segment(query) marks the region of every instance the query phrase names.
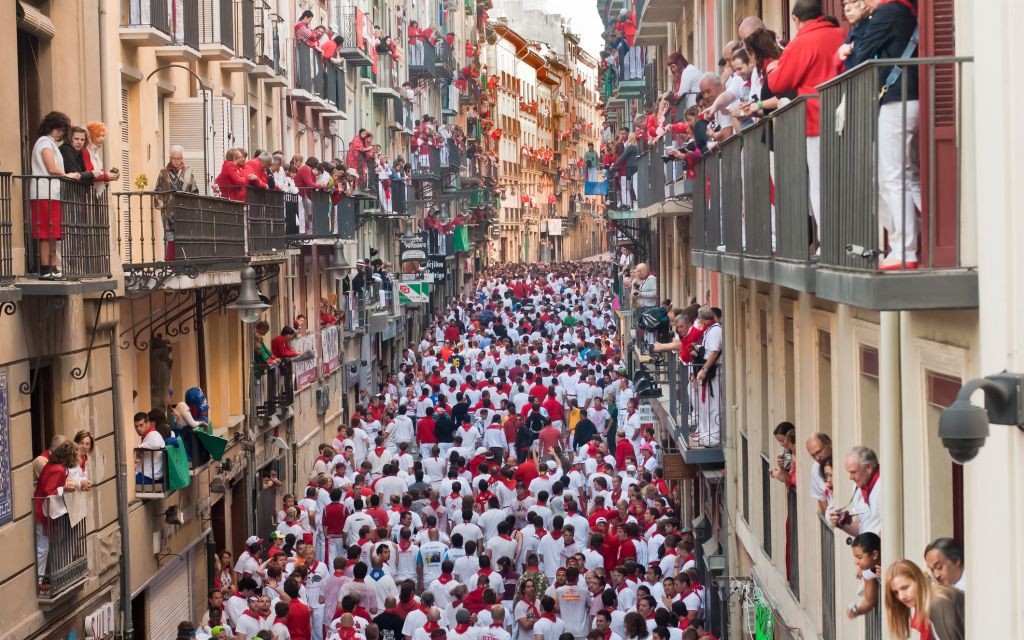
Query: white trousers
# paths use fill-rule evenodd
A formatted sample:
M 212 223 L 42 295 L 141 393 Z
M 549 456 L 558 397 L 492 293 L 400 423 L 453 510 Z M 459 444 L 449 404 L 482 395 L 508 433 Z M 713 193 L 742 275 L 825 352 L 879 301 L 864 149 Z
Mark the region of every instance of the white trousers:
M 920 179 L 916 150 L 919 115 L 919 101 L 913 100 L 905 103 L 896 102 L 880 106 L 878 125 L 878 171 L 879 219 L 881 226 L 887 233 L 891 250 L 890 259 L 896 261 L 918 261 L 917 251 L 919 227 L 917 213 L 921 203 Z M 904 121 L 904 104 L 906 112 Z
M 48 537 L 43 524 L 37 521 L 35 525 L 36 556 L 37 572 L 37 576 L 42 576 L 46 575 L 49 543 Z
M 333 562 L 336 557 L 342 557 L 343 559 L 347 557 L 347 551 L 345 545 L 345 536 L 339 537 L 331 537 L 326 540 L 326 546 L 327 550 L 326 561 L 329 571 L 333 571 Z
M 721 421 L 720 412 L 721 403 L 720 380 L 717 374 L 710 382 L 702 386 L 698 382 L 697 389 L 699 400 L 698 410 L 697 433 L 698 443 L 702 446 L 720 446 L 720 434 Z
M 323 626 L 324 622 L 324 606 L 320 605 L 312 608 L 311 629 L 311 640 L 324 640 L 324 630 Z
M 624 61 L 624 79 L 627 80 L 641 79 L 643 76 L 643 59 L 640 47 L 634 46 L 625 54 Z
M 820 152 L 820 136 L 808 136 L 806 140 L 809 198 L 811 213 L 815 223 L 815 236 L 812 241 L 821 239 L 820 196 L 821 177 L 820 166 L 821 159 Z
M 620 189 L 620 206 L 632 208 L 631 187 L 631 182 L 629 177 L 623 175 L 619 177 Z

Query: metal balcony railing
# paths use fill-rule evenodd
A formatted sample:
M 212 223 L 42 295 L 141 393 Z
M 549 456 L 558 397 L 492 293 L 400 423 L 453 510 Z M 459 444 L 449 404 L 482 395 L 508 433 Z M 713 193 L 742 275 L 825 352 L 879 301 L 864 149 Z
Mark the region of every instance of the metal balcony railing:
M 363 71 L 363 77 L 370 79 L 377 87 L 391 89 L 398 91 L 400 87 L 401 83 L 399 79 L 399 68 L 398 63 L 393 57 L 391 53 L 378 51 L 377 58 L 375 66 L 366 67 Z
M 283 21 L 273 10 L 269 3 L 265 0 L 258 0 L 255 8 L 256 14 L 255 19 L 254 32 L 256 51 L 258 57 L 257 64 L 265 64 L 271 67 L 279 74 L 283 75 L 284 69 L 281 54 L 279 26 Z
M 440 150 L 440 166 L 442 171 L 447 172 L 457 172 L 462 168 L 464 157 L 463 152 L 452 139 L 447 139 L 444 145 Z
M 454 55 L 453 46 L 442 40 L 436 44 L 436 77 L 444 79 L 452 79 L 457 69 L 456 62 Z
M 156 449 L 135 448 L 136 472 L 135 485 L 136 497 L 142 499 L 162 499 L 172 492 L 167 477 L 168 462 L 166 448 Z
M 413 181 L 426 180 L 439 180 L 441 171 L 441 153 L 440 149 L 431 147 L 428 153 L 420 155 L 420 151 L 417 147 L 410 150 L 410 161 L 412 165 L 412 171 L 411 176 Z
M 12 174 L 8 172 L 0 172 L 0 286 L 8 286 L 14 281 L 13 260 L 13 234 L 12 211 Z
M 787 553 L 788 563 L 787 572 L 790 588 L 799 600 L 800 594 L 799 531 L 798 520 L 798 495 L 795 488 L 788 488 L 787 493 Z
M 285 360 L 275 365 L 254 365 L 253 405 L 255 416 L 258 420 L 269 421 L 274 414 L 280 409 L 290 406 L 294 400 L 292 362 Z
M 332 17 L 333 23 L 339 26 L 339 33 L 344 39 L 344 43 L 337 53 L 347 60 L 349 65 L 359 67 L 372 65 L 371 51 L 368 47 L 368 36 L 372 34 L 366 32 L 364 18 L 366 14 L 356 6 L 345 6 L 337 1 L 332 6 Z
M 124 0 L 122 7 L 122 21 L 125 26 L 134 27 L 151 27 L 167 35 L 171 35 L 171 14 L 169 4 L 174 0 Z
M 408 74 L 410 81 L 425 79 L 432 79 L 437 77 L 437 65 L 436 61 L 437 53 L 434 46 L 428 42 L 419 41 L 409 44 L 409 54 L 407 59 L 408 67 Z
M 72 526 L 69 514 L 65 513 L 55 518 L 47 517 L 40 530 L 36 526 L 35 531 L 37 558 L 37 570 L 36 597 L 41 600 L 52 601 L 59 598 L 86 580 L 88 573 L 88 564 L 86 523 L 84 519 Z M 46 550 L 40 554 L 41 548 Z
M 211 457 L 206 448 L 204 447 L 196 434 L 196 429 L 188 425 L 183 427 L 175 425 L 171 427 L 175 437 L 177 437 L 184 447 L 188 459 L 190 472 L 194 473 L 210 463 Z
M 799 97 L 704 155 L 697 163 L 693 223 L 695 250 L 811 264 L 816 242 L 820 242 L 820 266 L 851 271 L 876 271 L 880 257 L 890 252 L 898 259 L 905 254 L 892 246 L 893 238 L 908 237 L 905 245 L 912 256 L 915 249 L 922 269 L 973 267 L 973 259 L 963 257 L 962 239 L 971 232 L 965 229 L 960 210 L 961 140 L 960 106 L 963 70 L 970 58 L 939 57 L 904 60 L 872 60 L 820 86 L 820 185 L 808 184 L 806 118 L 815 96 Z M 887 191 L 879 176 L 879 149 L 884 146 L 894 149 L 912 168 L 915 157 L 920 167 L 918 191 L 915 169 L 903 170 L 898 160 Z M 879 88 L 892 65 L 903 67 L 895 92 L 905 97 L 916 88 L 920 101 L 881 103 Z M 820 193 L 821 228 L 816 230 L 810 212 L 813 193 Z M 913 119 L 920 104 L 919 129 L 914 137 L 903 133 L 903 119 Z M 879 137 L 880 118 L 894 121 L 895 134 Z M 894 206 L 882 204 L 887 193 Z M 889 208 L 900 208 L 891 216 Z
M 864 616 L 865 632 L 865 640 L 882 640 L 882 628 L 881 601 L 868 613 Z
M 396 214 L 404 215 L 409 213 L 409 191 L 410 187 L 406 181 L 402 181 L 392 180 L 390 192 L 390 212 Z M 384 210 L 384 203 L 382 200 L 382 210 Z
M 966 267 L 961 258 L 961 217 L 960 213 L 961 139 L 960 104 L 962 97 L 963 67 L 969 58 L 939 57 L 900 60 L 871 60 L 819 87 L 821 98 L 821 131 L 822 201 L 821 264 L 852 269 L 875 269 L 875 261 L 863 257 L 849 247 L 863 247 L 881 252 L 901 235 L 918 248 L 921 268 Z M 898 192 L 884 209 L 879 205 L 886 189 L 879 184 L 878 157 L 882 145 L 903 149 L 900 155 L 910 165 L 913 154 L 919 155 L 920 187 L 913 187 L 913 171 L 897 171 L 886 179 Z M 894 120 L 897 131 L 904 131 L 903 123 L 914 122 L 917 106 L 908 100 L 882 103 L 879 90 L 894 63 L 903 71 L 890 93 L 908 96 L 916 79 L 920 102 L 920 124 L 915 134 L 879 132 L 880 120 Z M 920 225 L 915 211 L 920 210 Z
M 823 514 L 819 514 L 821 569 L 822 619 L 822 636 L 824 640 L 836 640 L 836 585 L 835 548 L 834 531 Z
M 49 262 L 48 257 L 58 252 L 61 275 L 55 279 L 110 278 L 109 232 L 111 224 L 108 197 L 109 190 L 103 185 L 95 187 L 62 177 L 16 176 L 22 183 L 25 240 L 27 264 L 25 274 L 39 276 L 46 274 L 43 264 Z
M 344 74 L 339 66 L 329 61 L 325 61 L 319 52 L 302 42 L 295 44 L 295 63 L 294 88 L 308 93 L 323 100 L 337 110 L 343 112 L 346 108 L 346 86 L 344 78 Z
M 249 254 L 260 254 L 275 253 L 283 251 L 285 247 L 285 209 L 284 194 L 279 191 L 249 187 L 246 202 L 246 217 L 247 245 Z
M 234 51 L 235 45 L 235 20 L 233 0 L 200 0 L 199 12 L 200 24 L 199 23 L 200 44 L 204 45 L 211 44 L 219 44 Z
M 181 261 L 189 261 L 214 265 L 245 259 L 246 204 L 235 200 L 177 192 L 140 192 L 114 193 L 117 203 L 118 220 L 123 223 L 119 241 L 123 263 L 128 266 Z
M 199 34 L 199 0 L 167 0 L 168 4 L 171 45 L 182 45 L 198 50 L 200 41 Z

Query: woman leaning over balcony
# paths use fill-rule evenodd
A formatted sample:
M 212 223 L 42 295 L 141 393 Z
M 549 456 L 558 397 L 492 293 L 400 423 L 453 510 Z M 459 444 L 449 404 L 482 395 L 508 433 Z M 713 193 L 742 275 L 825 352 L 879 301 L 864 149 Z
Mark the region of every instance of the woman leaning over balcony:
M 913 635 L 922 639 L 961 640 L 965 639 L 964 594 L 960 590 L 932 582 L 913 561 L 902 559 L 889 566 L 886 576 L 884 599 L 888 626 L 891 636 L 899 640 L 906 640 Z
M 49 587 L 47 564 L 49 548 L 50 522 L 66 514 L 67 510 L 63 498 L 64 494 L 75 492 L 79 487 L 78 483 L 70 478 L 70 470 L 80 465 L 80 454 L 79 445 L 72 441 L 66 441 L 52 451 L 49 462 L 45 465 L 37 482 L 33 498 L 36 540 L 36 560 L 39 591 L 46 591 Z
M 56 264 L 57 244 L 62 238 L 61 178 L 76 180 L 81 179 L 78 173 L 66 174 L 62 155 L 59 148 L 60 141 L 64 139 L 71 125 L 70 118 L 62 112 L 51 112 L 43 118 L 38 130 L 38 137 L 31 154 L 31 176 L 28 193 L 31 221 L 32 238 L 37 242 L 36 255 L 38 262 L 38 273 L 41 278 L 56 278 L 62 275 Z
M 246 156 L 241 150 L 234 148 L 228 150 L 220 172 L 215 181 L 218 186 L 223 197 L 240 202 L 245 200 L 245 189 L 251 180 L 255 181 L 257 176 L 250 172 L 247 176 L 243 170 Z

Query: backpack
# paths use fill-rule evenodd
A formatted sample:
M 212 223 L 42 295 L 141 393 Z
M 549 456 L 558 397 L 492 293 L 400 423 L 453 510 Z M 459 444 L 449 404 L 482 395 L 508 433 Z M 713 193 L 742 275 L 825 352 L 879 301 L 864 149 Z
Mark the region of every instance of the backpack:
M 637 324 L 641 329 L 650 330 L 655 330 L 667 327 L 668 323 L 668 315 L 667 310 L 662 306 L 644 308 L 640 313 Z

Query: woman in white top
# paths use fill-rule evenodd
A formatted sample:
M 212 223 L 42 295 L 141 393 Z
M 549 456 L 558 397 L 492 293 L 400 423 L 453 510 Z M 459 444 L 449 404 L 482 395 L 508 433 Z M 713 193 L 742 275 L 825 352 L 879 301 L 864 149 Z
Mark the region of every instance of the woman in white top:
M 702 74 L 694 65 L 689 63 L 681 52 L 677 51 L 668 56 L 668 65 L 677 83 L 677 87 L 674 98 L 679 106 L 677 108 L 680 114 L 687 108 L 695 105 L 700 94 L 699 83 Z M 678 116 L 677 121 L 682 120 Z
M 50 112 L 43 119 L 38 130 L 38 137 L 31 154 L 31 179 L 29 185 L 29 201 L 32 225 L 32 237 L 35 241 L 38 273 L 41 278 L 51 279 L 63 276 L 56 264 L 57 245 L 62 235 L 61 196 L 62 177 L 74 180 L 81 179 L 78 173 L 65 174 L 63 158 L 59 150 L 59 144 L 65 137 L 71 125 L 70 117 L 60 112 Z

